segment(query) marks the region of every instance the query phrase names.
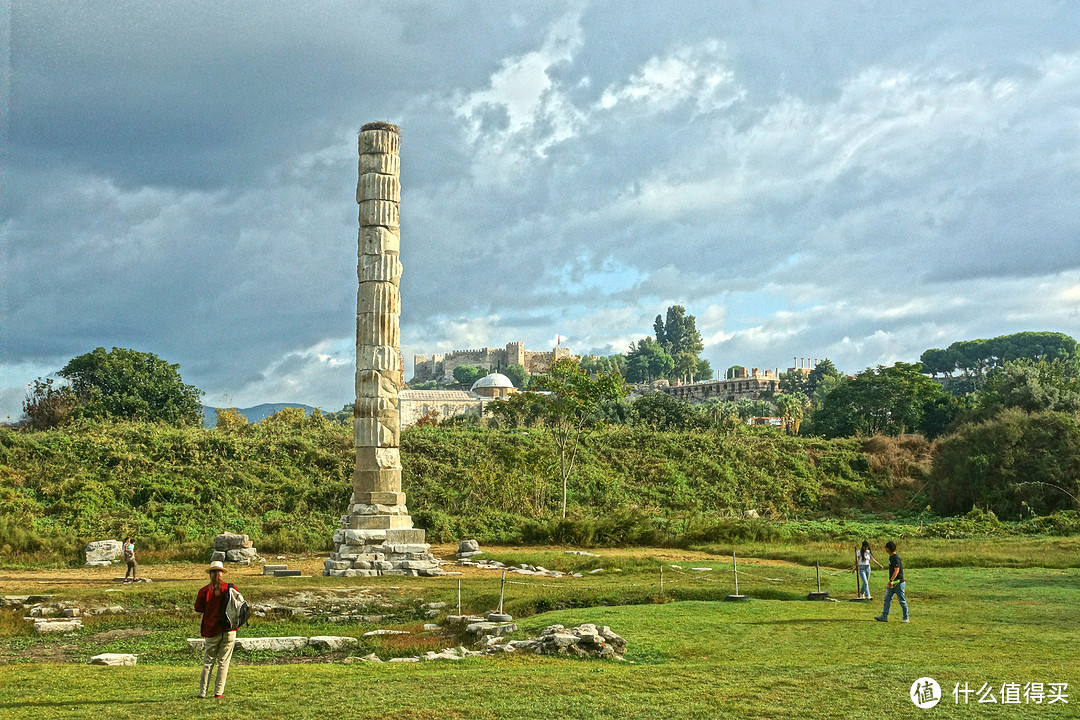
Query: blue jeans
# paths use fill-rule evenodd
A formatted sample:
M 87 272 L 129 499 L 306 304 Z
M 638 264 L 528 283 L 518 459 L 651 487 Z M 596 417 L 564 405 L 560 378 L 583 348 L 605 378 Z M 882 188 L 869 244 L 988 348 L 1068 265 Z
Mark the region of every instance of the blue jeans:
M 859 582 L 859 592 L 861 596 L 872 597 L 869 588 L 869 579 L 871 569 L 869 565 L 863 566 L 859 565 L 857 567 Z
M 909 616 L 908 606 L 906 602 L 905 593 L 905 582 L 902 582 L 897 585 L 895 584 L 891 587 L 886 587 L 883 606 L 882 617 L 887 618 L 889 614 L 892 597 L 896 595 L 903 612 L 903 619 L 907 620 Z

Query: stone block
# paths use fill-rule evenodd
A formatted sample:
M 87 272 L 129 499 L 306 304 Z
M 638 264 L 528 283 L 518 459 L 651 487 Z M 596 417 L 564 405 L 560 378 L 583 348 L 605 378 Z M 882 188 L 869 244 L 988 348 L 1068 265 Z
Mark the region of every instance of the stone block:
M 494 635 L 496 636 L 507 635 L 517 631 L 517 625 L 513 623 L 506 623 L 486 622 L 482 622 L 472 623 L 466 626 L 466 632 L 477 635 L 479 637 Z
M 379 571 L 374 569 L 348 569 L 350 570 L 338 571 L 335 572 L 341 572 L 343 577 L 373 577 L 379 575 Z
M 361 345 L 356 348 L 356 369 L 361 370 L 372 370 L 380 373 L 385 372 L 392 376 L 395 373 L 403 370 L 403 365 L 401 357 L 397 350 L 391 347 L 368 345 Z
M 343 542 L 346 546 L 365 546 L 385 541 L 388 530 L 370 530 L 344 529 Z
M 358 638 L 346 636 L 313 636 L 309 638 L 309 645 L 314 648 L 324 650 L 337 650 L 349 646 L 357 645 L 359 642 Z
M 63 620 L 54 620 L 44 619 L 35 621 L 34 626 L 35 631 L 39 633 L 64 632 L 72 632 L 80 629 L 83 627 L 82 623 L 78 618 Z
M 391 505 L 358 503 L 354 503 L 349 506 L 349 515 L 410 515 L 407 506 L 403 505 Z
M 356 447 L 356 466 L 360 471 L 379 470 L 390 470 L 401 471 L 402 465 L 401 450 L 394 448 Z M 357 479 L 354 473 L 353 480 Z
M 395 229 L 391 229 L 379 226 L 363 226 L 359 228 L 358 239 L 358 256 L 369 255 L 398 254 L 400 250 L 400 232 Z
M 214 550 L 211 554 L 210 558 L 210 562 L 216 562 L 214 561 L 224 562 L 226 559 L 226 551 Z
M 120 541 L 111 539 L 91 542 L 85 546 L 86 566 L 103 566 L 108 565 L 120 559 L 122 552 L 122 545 Z
M 399 565 L 402 569 L 417 570 L 427 570 L 435 568 L 439 565 L 433 560 L 423 560 L 413 559 L 411 560 L 405 560 L 399 563 Z
M 213 546 L 215 550 L 224 551 L 232 549 L 249 548 L 253 545 L 247 534 L 241 534 L 226 532 L 215 536 Z
M 386 412 L 399 413 L 398 404 L 398 399 L 395 397 L 361 397 L 354 400 L 354 408 L 353 417 L 376 417 Z
M 226 562 L 242 563 L 246 561 L 249 562 L 257 557 L 257 552 L 255 548 L 251 547 L 244 547 L 227 550 L 225 554 L 226 558 Z
M 368 200 L 383 200 L 400 203 L 400 182 L 398 177 L 391 174 L 371 172 L 358 174 L 356 198 L 358 203 Z
M 273 576 L 276 577 L 301 577 L 301 571 L 295 569 L 293 570 L 285 569 L 283 570 L 278 570 L 274 571 Z
M 362 130 L 358 136 L 358 151 L 360 155 L 372 153 L 383 154 L 399 154 L 399 133 L 391 128 L 388 124 L 381 124 L 381 128 Z
M 115 666 L 134 666 L 137 662 L 137 656 L 133 654 L 111 653 L 102 653 L 91 658 L 88 663 L 92 665 Z
M 358 176 L 368 173 L 376 173 L 392 175 L 400 175 L 400 157 L 398 154 L 380 153 L 366 153 L 359 156 L 358 169 Z
M 474 552 L 479 551 L 479 544 L 477 540 L 473 539 L 463 540 L 459 541 L 459 553 Z
M 241 650 L 251 651 L 258 650 L 279 652 L 304 648 L 308 643 L 308 638 L 299 636 L 287 636 L 283 637 L 238 637 L 236 641 L 236 647 Z
M 362 530 L 412 528 L 412 521 L 410 516 L 392 515 L 353 515 L 349 517 L 349 529 Z
M 354 442 L 357 447 L 367 446 L 388 447 L 398 447 L 400 443 L 400 430 L 397 424 L 385 424 L 373 418 L 359 418 L 354 418 Z
M 355 490 L 356 485 L 354 480 L 354 493 L 352 499 L 354 503 L 375 504 L 379 504 L 391 506 L 398 505 L 405 505 L 406 501 L 406 494 L 402 492 L 380 491 L 359 491 Z
M 357 327 L 356 342 L 360 345 L 384 346 L 395 348 L 400 347 L 400 334 L 399 317 L 395 315 L 365 313 L 357 315 Z
M 353 478 L 353 487 L 354 493 L 368 492 L 372 493 L 383 492 L 398 495 L 401 487 L 401 468 L 396 468 L 381 470 L 354 469 Z
M 413 528 L 411 529 L 391 529 L 385 531 L 385 542 L 389 544 L 421 544 L 425 542 L 426 533 L 424 529 Z
M 386 398 L 396 402 L 398 397 L 399 388 L 395 381 L 395 371 L 386 371 L 364 370 L 358 369 L 355 374 L 355 395 L 356 399 L 367 398 Z
M 400 203 L 383 200 L 364 200 L 359 203 L 359 224 L 366 226 L 381 226 L 393 229 L 398 229 L 400 225 L 399 213 Z
M 329 559 L 329 558 L 324 561 L 324 569 L 329 570 L 341 570 L 350 569 L 352 565 L 351 561 L 344 561 Z
M 398 287 L 387 281 L 366 281 L 359 283 L 357 295 L 357 314 L 364 314 L 371 313 L 378 314 L 386 314 L 401 315 L 401 297 Z
M 357 274 L 360 283 L 373 282 L 388 283 L 396 287 L 399 283 L 403 268 L 397 255 L 382 254 L 380 255 L 360 255 L 358 259 Z
M 262 575 L 273 575 L 276 571 L 280 570 L 284 570 L 288 569 L 287 565 L 279 564 L 264 564 L 262 570 Z

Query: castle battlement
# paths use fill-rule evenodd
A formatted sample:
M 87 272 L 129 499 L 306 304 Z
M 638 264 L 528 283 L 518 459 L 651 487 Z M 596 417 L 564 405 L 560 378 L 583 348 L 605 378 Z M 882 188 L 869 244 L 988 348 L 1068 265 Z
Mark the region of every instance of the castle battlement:
M 571 354 L 570 348 L 559 346 L 547 351 L 526 350 L 524 342 L 514 341 L 509 343 L 503 348 L 494 348 L 486 347 L 452 351 L 448 353 L 431 355 L 423 354 L 414 355 L 414 375 L 410 382 L 417 383 L 435 380 L 449 383 L 453 381 L 453 370 L 463 365 L 480 367 L 492 372 L 501 371 L 514 364 L 522 365 L 529 374 L 544 373 L 556 359 L 579 357 Z

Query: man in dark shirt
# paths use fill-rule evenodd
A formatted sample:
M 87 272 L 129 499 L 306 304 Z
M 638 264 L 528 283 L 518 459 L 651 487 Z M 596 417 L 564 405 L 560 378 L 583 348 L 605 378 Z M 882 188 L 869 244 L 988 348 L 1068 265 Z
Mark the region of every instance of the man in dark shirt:
M 202 698 L 206 696 L 214 664 L 218 665 L 215 689 L 215 698 L 219 699 L 223 697 L 227 675 L 236 637 L 236 631 L 225 627 L 223 607 L 228 600 L 229 594 L 228 586 L 223 580 L 224 569 L 222 561 L 213 561 L 208 569 L 210 583 L 199 590 L 195 602 L 195 611 L 202 614 L 200 633 L 204 640 L 204 659 L 198 697 Z
M 889 554 L 889 580 L 886 587 L 883 610 L 881 615 L 875 617 L 876 621 L 887 622 L 892 598 L 895 594 L 903 612 L 902 622 L 907 623 L 909 619 L 909 612 L 905 594 L 905 580 L 902 560 L 896 551 L 896 545 L 894 541 L 888 541 L 885 546 Z

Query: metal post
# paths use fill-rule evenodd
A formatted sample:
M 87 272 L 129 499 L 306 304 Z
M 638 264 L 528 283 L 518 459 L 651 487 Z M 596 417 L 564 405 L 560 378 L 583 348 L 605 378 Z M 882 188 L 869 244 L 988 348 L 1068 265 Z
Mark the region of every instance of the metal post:
M 736 556 L 733 550 L 733 569 L 735 588 L 735 596 L 739 595 L 738 584 L 737 567 L 737 563 Z
M 506 572 L 503 570 L 502 575 L 500 591 L 500 597 L 498 609 L 498 613 L 501 615 L 503 611 L 504 594 L 506 579 Z
M 461 610 L 461 582 L 460 577 L 457 581 L 457 613 L 460 617 L 462 613 Z
M 817 592 L 821 593 L 820 580 L 820 573 L 819 564 L 817 560 L 815 562 L 816 579 L 817 583 Z

